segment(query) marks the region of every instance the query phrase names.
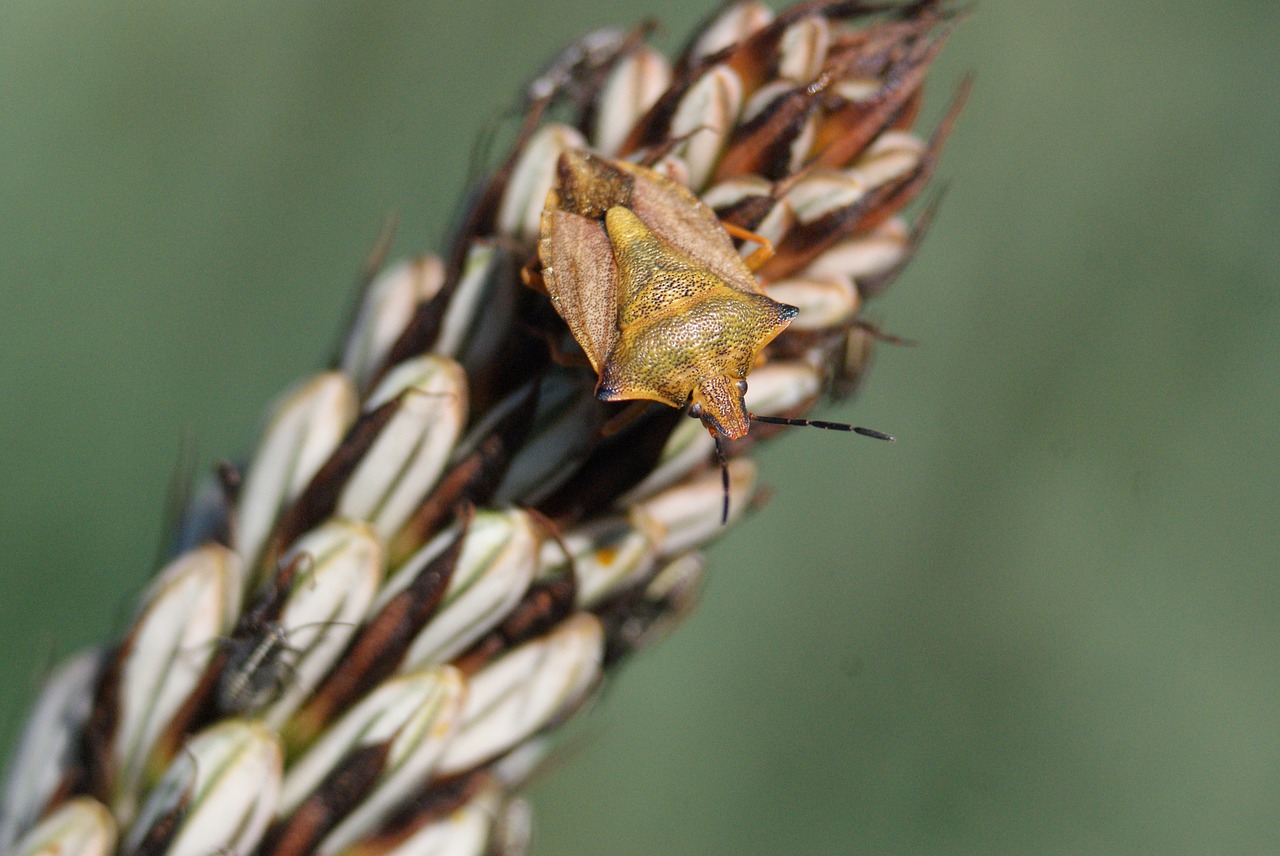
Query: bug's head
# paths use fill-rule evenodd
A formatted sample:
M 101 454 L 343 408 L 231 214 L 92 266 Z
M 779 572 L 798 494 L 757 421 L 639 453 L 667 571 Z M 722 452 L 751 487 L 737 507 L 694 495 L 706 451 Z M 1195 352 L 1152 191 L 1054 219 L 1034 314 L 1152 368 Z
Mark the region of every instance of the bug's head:
M 750 424 L 750 418 L 745 407 L 744 396 L 747 386 L 745 380 L 732 378 L 726 375 L 715 375 L 702 378 L 692 392 L 688 409 L 689 415 L 700 419 L 710 432 L 728 439 L 738 439 L 746 435 Z

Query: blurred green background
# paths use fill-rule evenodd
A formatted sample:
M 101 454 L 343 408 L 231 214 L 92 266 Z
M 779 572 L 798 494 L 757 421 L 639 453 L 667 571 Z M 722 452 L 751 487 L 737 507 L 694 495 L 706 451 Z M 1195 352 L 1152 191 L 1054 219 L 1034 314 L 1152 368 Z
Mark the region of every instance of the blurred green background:
M 951 192 L 919 259 L 872 314 L 922 347 L 883 349 L 861 398 L 831 414 L 895 432 L 894 446 L 799 430 L 762 456 L 773 504 L 716 546 L 706 602 L 679 634 L 634 663 L 578 727 L 566 753 L 535 790 L 538 854 L 1020 853 L 1280 853 L 1280 574 L 1276 565 L 1280 349 L 1280 3 L 982 0 L 934 70 L 932 116 L 965 70 L 977 70 L 977 86 L 941 168 Z M 329 356 L 361 261 L 389 210 L 401 213 L 398 254 L 437 247 L 462 186 L 473 138 L 545 58 L 587 27 L 660 18 L 670 48 L 706 10 L 683 2 L 215 4 L 5 2 L 0 8 L 0 734 L 9 743 L 50 659 L 111 636 L 151 570 L 167 484 L 183 435 L 194 436 L 203 459 L 249 449 L 266 401 Z

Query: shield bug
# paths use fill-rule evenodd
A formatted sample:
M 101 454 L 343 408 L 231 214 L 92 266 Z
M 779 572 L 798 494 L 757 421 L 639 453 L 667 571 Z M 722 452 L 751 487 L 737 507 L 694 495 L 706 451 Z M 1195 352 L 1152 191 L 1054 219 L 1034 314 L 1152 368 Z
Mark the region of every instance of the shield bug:
M 751 262 L 769 257 L 768 244 L 744 261 L 718 217 L 686 187 L 647 167 L 571 149 L 560 155 L 541 219 L 539 247 L 542 280 L 554 306 L 597 373 L 596 397 L 605 401 L 650 400 L 686 410 L 714 435 L 723 470 L 722 438 L 737 439 L 747 434 L 751 420 L 852 431 L 880 439 L 893 439 L 880 432 L 839 423 L 751 415 L 745 407 L 746 378 L 765 347 L 786 328 L 799 310 L 767 297 L 754 275 Z
M 554 305 L 599 377 L 595 394 L 603 401 L 650 400 L 685 408 L 717 436 L 736 439 L 746 435 L 751 419 L 779 424 L 804 424 L 886 438 L 879 432 L 836 423 L 754 416 L 745 409 L 746 378 L 765 346 L 784 330 L 799 310 L 769 298 L 755 279 L 750 259 L 743 260 L 717 216 L 686 187 L 649 168 L 572 149 L 561 154 L 541 220 L 539 248 L 543 281 Z M 754 257 L 768 257 L 767 245 Z
M 746 435 L 750 423 L 743 400 L 746 377 L 764 347 L 785 328 L 798 311 L 765 295 L 714 214 L 683 186 L 650 169 L 569 149 L 558 160 L 556 179 L 542 215 L 539 248 L 544 283 L 554 305 L 599 377 L 595 394 L 603 401 L 650 400 L 685 408 L 715 434 L 732 440 Z

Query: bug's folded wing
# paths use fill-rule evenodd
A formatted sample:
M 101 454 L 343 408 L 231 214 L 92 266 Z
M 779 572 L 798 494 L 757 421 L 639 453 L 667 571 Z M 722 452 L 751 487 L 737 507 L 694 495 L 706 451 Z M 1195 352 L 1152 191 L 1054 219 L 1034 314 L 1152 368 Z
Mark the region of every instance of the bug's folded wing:
M 568 325 L 574 338 L 584 351 L 598 375 L 618 339 L 617 318 L 618 271 L 609 239 L 600 222 L 562 210 L 549 209 L 543 212 L 542 237 L 539 248 L 546 288 L 558 312 Z
M 630 207 L 647 226 L 683 253 L 705 265 L 734 289 L 750 293 L 763 293 L 754 276 L 741 257 L 713 211 L 683 186 L 655 172 L 646 170 L 642 180 L 635 181 L 631 194 Z

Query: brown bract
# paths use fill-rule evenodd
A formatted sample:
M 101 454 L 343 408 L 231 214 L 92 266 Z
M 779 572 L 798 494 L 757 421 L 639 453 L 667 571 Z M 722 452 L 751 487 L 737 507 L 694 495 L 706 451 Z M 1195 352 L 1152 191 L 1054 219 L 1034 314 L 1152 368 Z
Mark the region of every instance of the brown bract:
M 745 435 L 750 424 L 743 400 L 747 376 L 764 347 L 786 327 L 798 310 L 767 297 L 713 212 L 683 186 L 647 167 L 605 159 L 581 150 L 568 150 L 558 159 L 556 179 L 542 216 L 539 248 L 544 282 L 554 305 L 598 374 L 596 397 L 604 401 L 653 400 L 675 407 L 686 407 L 712 431 L 733 440 Z

